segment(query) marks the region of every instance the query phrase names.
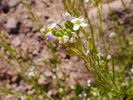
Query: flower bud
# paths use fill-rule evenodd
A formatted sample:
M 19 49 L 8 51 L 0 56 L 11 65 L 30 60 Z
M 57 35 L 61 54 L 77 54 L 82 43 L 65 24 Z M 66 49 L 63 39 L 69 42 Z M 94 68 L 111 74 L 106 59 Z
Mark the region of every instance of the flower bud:
M 53 33 L 51 31 L 49 32 L 45 35 L 46 38 L 54 42 L 55 40 L 55 36 L 51 34 Z
M 116 38 L 117 34 L 114 32 L 113 32 L 108 36 L 113 39 Z

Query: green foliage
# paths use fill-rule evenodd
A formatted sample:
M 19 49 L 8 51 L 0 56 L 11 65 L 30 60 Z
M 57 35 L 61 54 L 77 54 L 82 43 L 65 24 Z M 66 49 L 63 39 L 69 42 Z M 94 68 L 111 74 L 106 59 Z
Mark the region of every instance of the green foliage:
M 53 83 L 53 79 L 46 76 L 36 65 L 34 61 L 29 58 L 23 50 L 22 54 L 18 53 L 13 47 L 9 45 L 4 35 L 0 34 L 0 47 L 4 48 L 4 52 L 0 51 L 0 56 L 8 62 L 17 72 L 20 77 L 24 80 L 30 84 L 34 86 L 35 93 L 30 95 L 26 93 L 22 94 L 11 91 L 0 86 L 0 90 L 3 92 L 0 95 L 7 95 L 9 94 L 21 96 L 21 100 L 39 100 L 40 95 L 44 97 L 44 99 L 51 100 L 111 100 L 133 100 L 133 81 L 132 83 L 133 68 L 131 67 L 133 64 L 133 50 L 132 35 L 130 38 L 130 32 L 132 28 L 128 30 L 123 25 L 119 25 L 119 18 L 114 11 L 110 9 L 111 13 L 109 16 L 110 20 L 110 24 L 115 31 L 115 32 L 109 35 L 109 27 L 103 35 L 103 28 L 102 24 L 105 24 L 103 20 L 102 9 L 101 4 L 103 0 L 89 0 L 89 2 L 93 4 L 93 6 L 97 8 L 97 16 L 98 20 L 96 24 L 91 21 L 88 16 L 88 5 L 82 0 L 62 0 L 63 4 L 66 11 L 69 12 L 64 15 L 66 20 L 63 27 L 60 23 L 55 23 L 50 26 L 43 28 L 40 33 L 45 40 L 46 40 L 46 44 L 49 48 L 48 52 L 52 56 L 51 58 L 43 57 L 40 59 L 54 75 L 55 82 L 57 83 Z M 55 48 L 54 43 L 61 45 L 64 49 L 65 53 L 69 54 L 71 56 L 77 56 L 83 60 L 86 70 L 87 68 L 88 74 L 92 72 L 95 79 L 95 84 L 89 81 L 85 81 L 83 85 L 79 84 L 74 84 L 73 90 L 69 88 L 67 81 L 67 76 L 66 72 L 62 69 L 61 64 L 61 60 Z M 42 28 L 39 18 L 32 11 L 30 4 L 26 0 L 22 0 L 25 5 L 29 11 L 29 17 L 38 31 Z M 52 95 L 52 97 L 48 95 L 48 90 L 45 86 L 38 83 L 39 76 L 43 76 L 49 84 L 53 87 L 56 92 L 56 95 Z M 59 68 L 64 79 L 60 81 L 57 70 Z M 83 20 L 80 15 L 84 16 L 85 20 L 88 24 L 88 26 L 81 21 Z M 122 0 L 122 3 L 126 11 L 128 9 Z M 110 38 L 108 43 L 106 39 L 107 34 Z M 133 18 L 126 12 L 130 19 Z M 108 53 L 113 49 L 113 54 Z M 103 49 L 97 49 L 100 45 Z M 87 30 L 82 27 L 87 26 Z M 116 70 L 116 66 L 118 69 L 120 70 Z M 75 25 L 77 26 L 75 30 Z M 76 21 L 72 20 L 75 19 Z

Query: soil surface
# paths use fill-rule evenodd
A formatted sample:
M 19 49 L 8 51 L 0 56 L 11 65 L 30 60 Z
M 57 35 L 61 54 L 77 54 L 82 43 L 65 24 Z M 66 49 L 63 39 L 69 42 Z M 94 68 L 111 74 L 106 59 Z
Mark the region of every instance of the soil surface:
M 9 44 L 15 47 L 17 51 L 21 53 L 21 49 L 22 47 L 27 54 L 27 55 L 36 62 L 38 66 L 44 73 L 50 77 L 52 77 L 52 74 L 49 74 L 50 72 L 43 63 L 37 62 L 37 59 L 41 58 L 44 55 L 49 57 L 48 48 L 46 45 L 45 40 L 42 38 L 40 33 L 36 31 L 35 27 L 34 26 L 28 16 L 28 11 L 25 5 L 19 0 L 0 0 L 0 29 L 1 33 L 5 35 Z M 31 5 L 32 9 L 35 14 L 37 14 L 40 19 L 42 26 L 50 24 L 58 20 L 64 21 L 62 14 L 64 13 L 64 9 L 62 3 L 58 0 L 28 0 Z M 62 61 L 62 65 L 61 66 L 65 71 L 69 80 L 69 86 L 70 86 L 75 83 L 81 83 L 81 84 L 85 81 L 89 79 L 94 80 L 91 73 L 92 72 L 88 73 L 84 66 L 84 62 L 80 59 L 77 57 L 71 57 L 63 52 L 60 46 L 56 48 L 58 53 L 59 54 Z M 11 66 L 10 64 L 9 64 L 1 58 L 0 59 L 0 84 L 9 89 L 22 93 L 28 92 L 29 94 L 34 92 L 33 86 L 27 83 L 18 76 L 16 72 Z M 120 24 L 124 24 L 127 27 L 132 24 L 128 21 L 128 17 L 125 12 L 121 7 L 117 12 L 118 12 L 118 17 L 120 17 Z M 0 96 L 0 100 L 19 100 L 19 97 L 8 95 L 3 95 L 5 96 Z M 128 4 L 129 11 L 133 13 L 133 6 L 133 2 L 131 2 L 129 6 Z M 110 20 L 107 14 L 106 21 L 107 25 L 110 26 L 109 23 Z M 62 76 L 59 70 L 59 74 L 61 80 Z M 4 49 L 0 48 L 1 52 Z M 49 94 L 53 94 L 55 92 L 51 91 L 53 92 Z M 112 0 L 112 3 L 116 1 Z M 44 82 L 46 86 L 48 84 Z

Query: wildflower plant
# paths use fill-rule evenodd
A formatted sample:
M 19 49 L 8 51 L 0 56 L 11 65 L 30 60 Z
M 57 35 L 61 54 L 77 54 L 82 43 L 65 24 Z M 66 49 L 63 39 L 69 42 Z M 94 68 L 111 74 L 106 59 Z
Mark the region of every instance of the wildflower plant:
M 132 87 L 133 85 L 131 81 L 132 77 L 132 67 L 127 70 L 126 66 L 132 65 L 132 57 L 133 47 L 132 43 L 132 39 L 128 40 L 126 35 L 125 37 L 121 37 L 121 32 L 119 28 L 121 28 L 116 20 L 116 16 L 111 16 L 111 20 L 113 24 L 113 27 L 115 31 L 109 32 L 108 36 L 110 40 L 108 44 L 105 43 L 105 36 L 103 33 L 103 28 L 102 24 L 104 23 L 104 19 L 102 15 L 102 0 L 61 0 L 65 8 L 66 12 L 63 16 L 65 21 L 63 26 L 59 20 L 47 26 L 41 27 L 40 21 L 39 21 L 38 17 L 34 15 L 30 6 L 26 0 L 22 0 L 27 7 L 29 11 L 29 16 L 36 28 L 40 32 L 42 36 L 46 41 L 46 46 L 50 47 L 48 51 L 52 56 L 51 58 L 44 56 L 36 61 L 39 62 L 43 62 L 48 68 L 52 72 L 53 76 L 51 78 L 46 75 L 37 67 L 36 63 L 29 58 L 22 49 L 23 54 L 18 53 L 13 47 L 9 46 L 5 36 L 0 33 L 0 46 L 3 47 L 6 52 L 0 52 L 0 56 L 5 59 L 8 63 L 12 65 L 15 70 L 16 70 L 20 77 L 30 84 L 34 86 L 36 92 L 33 94 L 24 93 L 24 94 L 14 92 L 1 87 L 0 88 L 5 94 L 14 94 L 20 96 L 21 100 L 40 100 L 39 95 L 42 95 L 44 98 L 44 100 L 116 100 L 122 100 L 125 98 L 132 100 Z M 67 80 L 66 74 L 63 70 L 61 66 L 61 61 L 59 55 L 56 54 L 56 50 L 54 44 L 61 45 L 65 53 L 71 56 L 77 56 L 84 61 L 84 65 L 89 74 L 91 71 L 95 79 L 95 83 L 90 80 L 86 81 L 82 84 L 75 84 L 71 86 L 71 90 L 67 84 Z M 87 5 L 88 3 L 92 4 L 97 10 L 97 17 L 98 19 L 96 24 L 92 23 L 88 15 L 88 11 Z M 40 84 L 38 80 L 41 76 L 46 79 L 47 82 L 53 87 L 56 92 L 56 96 L 49 96 L 48 91 L 45 86 Z M 117 45 L 116 53 L 110 53 L 111 46 L 115 41 Z M 63 82 L 61 82 L 59 78 L 56 69 L 59 68 L 63 76 Z M 116 71 L 115 64 L 122 66 L 118 71 Z M 99 45 L 102 45 L 102 49 L 99 49 Z M 126 9 L 127 9 L 123 1 L 122 2 Z M 53 83 L 54 80 L 57 83 Z M 83 37 L 80 36 L 83 35 Z
M 40 30 L 42 34 L 43 33 L 47 39 L 53 42 L 57 43 L 61 45 L 66 49 L 65 52 L 69 54 L 75 56 L 73 55 L 77 55 L 75 54 L 77 53 L 72 50 L 74 46 L 75 45 L 79 47 L 81 47 L 81 41 L 79 37 L 79 33 L 81 28 L 84 27 L 88 26 L 87 25 L 87 24 L 83 22 L 85 20 L 81 17 L 78 18 L 72 17 L 71 16 L 67 11 L 64 15 L 63 13 L 63 15 L 66 20 L 64 23 L 64 27 L 58 23 L 53 23 L 52 25 L 45 28 L 43 28 Z

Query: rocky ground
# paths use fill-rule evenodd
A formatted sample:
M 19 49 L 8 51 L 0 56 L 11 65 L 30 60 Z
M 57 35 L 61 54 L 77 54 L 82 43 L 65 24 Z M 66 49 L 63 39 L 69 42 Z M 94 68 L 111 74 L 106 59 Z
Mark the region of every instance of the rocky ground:
M 47 69 L 45 65 L 41 63 L 38 63 L 37 60 L 38 59 L 42 57 L 42 55 L 48 56 L 49 55 L 47 51 L 48 47 L 46 45 L 45 40 L 41 37 L 40 33 L 36 31 L 33 25 L 28 16 L 28 11 L 24 4 L 19 0 L 0 0 L 0 30 L 2 34 L 6 35 L 8 43 L 13 46 L 18 50 L 16 51 L 21 52 L 21 48 L 23 48 L 27 55 L 34 60 L 37 64 L 39 68 L 40 68 L 47 74 L 48 74 L 50 78 L 52 75 Z M 56 21 L 59 20 L 63 21 L 64 20 L 62 16 L 64 12 L 62 3 L 58 0 L 28 0 L 30 3 L 32 7 L 34 12 L 38 15 L 42 23 L 40 24 L 45 25 L 46 25 Z M 6 87 L 6 88 L 14 90 L 21 93 L 25 93 L 26 92 L 31 93 L 35 92 L 32 86 L 25 82 L 19 77 L 14 69 L 5 61 L 1 58 L 0 59 L 0 84 Z M 57 49 L 62 60 L 63 61 L 62 66 L 66 71 L 68 75 L 69 81 L 69 85 L 73 84 L 76 82 L 82 83 L 84 80 L 88 80 L 89 79 L 93 80 L 92 75 L 87 72 L 83 65 L 83 61 L 76 57 L 69 57 L 68 55 L 64 54 L 60 48 Z M 119 11 L 121 16 L 121 20 L 120 24 L 131 24 L 127 22 L 127 16 L 121 8 Z M 0 96 L 0 100 L 18 100 L 18 97 L 10 96 L 12 95 L 8 95 L 6 96 Z M 132 8 L 133 2 L 131 3 L 130 3 L 129 7 L 132 12 Z M 61 75 L 60 78 L 62 77 Z

